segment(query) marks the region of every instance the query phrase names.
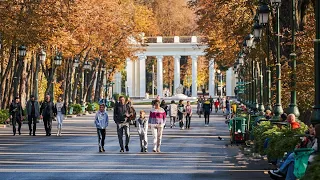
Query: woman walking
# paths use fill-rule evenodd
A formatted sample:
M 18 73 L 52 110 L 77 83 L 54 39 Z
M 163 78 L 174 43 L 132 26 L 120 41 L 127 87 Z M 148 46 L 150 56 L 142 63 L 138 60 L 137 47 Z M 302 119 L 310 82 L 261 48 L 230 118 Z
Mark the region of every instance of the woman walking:
M 190 101 L 187 101 L 187 104 L 185 110 L 186 108 L 186 126 L 185 124 L 186 129 L 190 129 L 190 124 L 192 113 L 192 108 L 190 104 Z
M 175 126 L 175 124 L 177 116 L 178 111 L 177 109 L 177 105 L 176 105 L 174 100 L 172 100 L 171 103 L 168 108 L 169 112 L 170 120 L 170 128 L 176 127 Z
M 58 124 L 57 127 L 57 136 L 61 136 L 62 126 L 62 122 L 63 124 L 64 117 L 66 114 L 66 105 L 62 98 L 63 97 L 59 97 L 57 103 L 55 104 L 56 116 Z
M 202 106 L 203 106 L 202 100 L 200 98 L 197 103 L 197 113 L 199 116 L 200 119 L 201 117 L 201 116 L 203 108 Z
M 160 106 L 160 102 L 159 100 L 155 100 L 154 103 L 154 109 L 151 110 L 148 123 L 153 135 L 153 142 L 154 146 L 153 148 L 153 152 L 160 152 L 160 148 L 162 139 L 162 135 L 164 127 L 164 125 L 166 122 L 166 114 L 164 110 Z

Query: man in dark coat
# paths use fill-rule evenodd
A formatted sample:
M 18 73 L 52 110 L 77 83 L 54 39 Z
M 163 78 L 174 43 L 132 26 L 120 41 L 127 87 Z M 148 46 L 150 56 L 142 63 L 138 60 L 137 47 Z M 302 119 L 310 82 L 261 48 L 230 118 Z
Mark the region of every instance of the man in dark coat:
M 51 136 L 52 121 L 56 112 L 54 104 L 51 100 L 50 95 L 46 95 L 46 99 L 45 100 L 42 104 L 40 110 L 40 118 L 43 119 L 45 129 L 46 133 L 46 136 Z
M 13 132 L 14 137 L 16 134 L 16 123 L 18 123 L 18 132 L 20 136 L 21 134 L 21 129 L 22 121 L 24 117 L 24 113 L 20 103 L 20 99 L 19 97 L 15 97 L 15 98 L 10 105 L 9 109 L 10 119 L 12 120 Z
M 123 132 L 124 132 L 126 137 L 125 146 L 125 150 L 128 151 L 129 151 L 129 147 L 128 146 L 130 139 L 130 126 L 129 122 L 130 118 L 133 114 L 129 105 L 125 103 L 125 98 L 122 96 L 120 96 L 119 99 L 119 103 L 117 103 L 114 109 L 114 120 L 117 125 L 117 131 L 120 148 L 120 152 L 124 152 L 123 137 Z
M 32 132 L 33 132 L 33 136 L 35 136 L 36 128 L 37 119 L 39 118 L 40 114 L 39 109 L 39 105 L 38 101 L 36 101 L 34 96 L 32 94 L 30 98 L 30 99 L 27 103 L 26 107 L 28 118 L 29 133 L 30 137 Z M 33 124 L 33 129 L 31 125 L 31 124 Z

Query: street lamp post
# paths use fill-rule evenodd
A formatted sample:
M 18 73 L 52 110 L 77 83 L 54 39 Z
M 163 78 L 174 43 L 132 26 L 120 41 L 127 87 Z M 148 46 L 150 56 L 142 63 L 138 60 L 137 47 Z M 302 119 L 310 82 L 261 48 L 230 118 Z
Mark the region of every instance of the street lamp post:
M 15 98 L 18 94 L 17 90 L 18 90 L 19 77 L 21 73 L 22 64 L 25 56 L 26 56 L 26 46 L 22 45 L 18 47 L 18 69 L 15 73 L 13 80 L 14 80 L 14 90 L 13 94 Z
M 222 81 L 222 73 L 218 68 L 217 73 L 219 77 L 220 85 L 220 95 L 222 98 L 223 94 Z
M 300 114 L 296 101 L 296 65 L 295 40 L 295 34 L 296 30 L 295 29 L 296 11 L 295 7 L 296 1 L 294 0 L 292 0 L 292 11 L 291 28 L 292 35 L 291 33 L 292 39 L 291 52 L 290 56 L 291 62 L 291 67 L 292 71 L 291 78 L 291 95 L 290 104 L 288 109 L 288 113 L 293 114 L 298 118 L 300 115 Z
M 311 116 L 311 120 L 312 124 L 319 124 L 320 122 L 320 51 L 319 53 L 320 49 L 320 3 L 319 1 L 315 1 L 315 7 L 316 27 L 316 38 L 314 41 L 314 46 L 315 52 L 314 50 L 315 64 L 314 66 L 315 70 L 315 93 L 315 101 L 314 99 L 315 105 Z
M 280 10 L 281 0 L 270 0 L 271 4 L 276 10 L 277 21 L 276 25 L 277 35 L 276 33 L 277 39 L 277 49 L 276 68 L 276 77 L 277 81 L 276 86 L 276 102 L 274 108 L 274 120 L 278 120 L 280 116 L 283 112 L 283 109 L 281 103 L 281 65 L 280 58 L 281 60 L 280 51 Z
M 57 67 L 61 66 L 62 62 L 62 53 L 57 52 L 55 58 L 54 56 L 54 61 L 52 69 L 52 80 L 51 93 L 52 102 L 54 99 L 54 88 L 55 80 L 56 76 L 55 78 L 55 73 L 56 67 Z
M 83 73 L 91 68 L 91 64 L 87 61 L 85 61 L 83 66 L 82 75 L 82 86 L 81 90 L 82 88 L 81 95 L 81 103 L 83 107 L 85 102 L 84 96 L 85 80 L 84 76 L 85 74 Z
M 40 63 L 41 62 L 42 63 L 44 63 L 46 60 L 46 52 L 42 49 L 41 49 L 38 55 L 38 57 L 39 57 L 36 61 L 36 65 L 35 80 L 35 86 L 34 93 L 35 99 L 39 100 L 38 99 L 39 94 L 38 90 L 38 86 L 39 82 L 38 81 L 38 76 L 40 68 Z M 40 60 L 40 62 L 39 63 L 38 59 Z
M 264 3 L 262 4 L 261 4 L 258 11 L 259 15 L 259 24 L 266 27 L 267 45 L 267 56 L 265 64 L 266 66 L 266 74 L 265 72 L 266 78 L 265 77 L 266 88 L 264 92 L 265 94 L 265 101 L 266 103 L 265 110 L 272 110 L 271 101 L 271 72 L 270 67 L 268 63 L 270 63 L 270 43 L 269 26 L 269 22 L 268 24 L 270 10 L 268 5 Z

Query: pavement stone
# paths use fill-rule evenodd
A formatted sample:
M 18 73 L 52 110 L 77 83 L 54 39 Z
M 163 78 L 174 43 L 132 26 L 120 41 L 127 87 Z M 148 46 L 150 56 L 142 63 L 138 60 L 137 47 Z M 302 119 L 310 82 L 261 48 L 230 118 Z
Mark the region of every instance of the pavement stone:
M 172 129 L 167 127 L 164 131 L 163 142 L 161 148 L 162 153 L 140 153 L 139 140 L 135 127 L 131 126 L 131 131 L 130 152 L 120 153 L 116 131 L 116 127 L 112 119 L 112 112 L 109 110 L 110 120 L 106 138 L 105 153 L 99 153 L 98 151 L 96 130 L 93 123 L 94 114 L 66 119 L 63 124 L 62 135 L 61 137 L 54 136 L 57 123 L 53 123 L 53 135 L 49 137 L 45 136 L 43 123 L 37 123 L 37 136 L 28 136 L 28 125 L 23 125 L 21 136 L 12 136 L 12 127 L 0 129 L 0 180 L 7 180 L 17 179 L 22 180 L 38 180 L 57 179 L 61 180 L 78 179 L 82 180 L 93 179 L 98 180 L 102 179 L 123 180 L 147 179 L 160 180 L 168 179 L 201 180 L 215 179 L 219 180 L 256 179 L 270 179 L 267 173 L 267 163 L 258 159 L 251 159 L 243 155 L 238 146 L 230 146 L 230 141 L 228 129 L 223 114 L 212 114 L 210 117 L 210 123 L 209 127 L 204 127 L 204 118 L 199 118 L 195 113 L 192 118 L 190 130 L 181 130 L 177 127 Z M 136 106 L 137 113 L 142 109 L 147 110 L 147 116 L 151 106 Z M 149 150 L 151 150 L 152 142 L 152 136 L 149 130 L 148 138 L 149 146 Z M 224 140 L 218 140 L 219 135 Z

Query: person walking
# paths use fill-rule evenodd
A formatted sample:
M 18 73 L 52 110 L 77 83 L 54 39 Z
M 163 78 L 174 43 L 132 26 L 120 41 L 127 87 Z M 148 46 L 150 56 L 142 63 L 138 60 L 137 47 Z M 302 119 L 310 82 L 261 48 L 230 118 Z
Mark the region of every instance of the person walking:
M 180 100 L 178 106 L 178 118 L 179 122 L 180 130 L 183 130 L 184 128 L 183 118 L 185 111 L 184 105 L 183 104 L 183 100 Z
M 140 139 L 140 144 L 141 152 L 149 152 L 147 151 L 148 141 L 147 135 L 148 129 L 148 121 L 145 116 L 145 111 L 141 110 L 140 113 L 140 117 L 136 120 L 138 134 Z
M 56 114 L 57 122 L 58 122 L 57 127 L 57 136 L 61 136 L 62 126 L 63 121 L 66 114 L 67 108 L 66 109 L 66 104 L 63 100 L 62 97 L 59 97 L 57 103 L 55 104 L 55 108 L 57 112 Z
M 226 106 L 225 105 L 226 109 L 226 119 L 228 119 L 231 112 L 231 108 L 230 101 L 229 97 L 227 97 L 225 102 Z
M 222 98 L 222 104 L 221 102 L 222 108 L 223 113 L 225 113 L 226 109 L 226 99 L 224 98 Z
M 119 104 L 118 102 L 116 107 L 115 105 L 114 112 L 114 120 L 117 126 L 117 131 L 120 148 L 120 152 L 124 152 L 123 135 L 124 132 L 125 134 L 126 139 L 125 144 L 125 149 L 128 153 L 129 149 L 129 147 L 128 147 L 130 139 L 130 125 L 129 120 L 130 122 L 130 117 L 133 116 L 131 109 L 128 104 L 125 103 L 125 99 L 124 96 L 120 96 L 119 99 Z
M 26 108 L 28 119 L 29 133 L 30 137 L 32 133 L 33 135 L 34 136 L 35 136 L 36 128 L 37 119 L 38 119 L 40 115 L 39 108 L 39 104 L 37 100 L 36 102 L 34 95 L 32 95 L 31 94 L 30 99 L 27 103 Z M 33 124 L 33 126 L 30 125 Z
M 96 114 L 95 116 L 95 120 L 94 122 L 97 129 L 98 141 L 99 152 L 105 152 L 104 146 L 105 142 L 106 131 L 106 127 L 108 127 L 108 124 L 109 120 L 108 115 L 105 109 L 105 104 L 100 104 L 99 106 L 99 110 Z
M 185 108 L 186 112 L 186 126 L 185 124 L 186 129 L 190 129 L 191 118 L 192 114 L 192 108 L 190 104 L 190 101 L 187 101 L 187 104 Z
M 153 135 L 153 152 L 161 152 L 160 149 L 161 144 L 162 140 L 162 136 L 164 127 L 164 125 L 166 122 L 166 115 L 164 109 L 163 110 L 160 106 L 160 102 L 159 100 L 155 100 L 155 106 L 151 111 L 149 117 L 148 123 Z
M 215 112 L 217 113 L 219 109 L 220 103 L 218 98 L 214 103 L 215 107 Z
M 203 103 L 203 108 L 205 120 L 205 127 L 208 127 L 209 123 L 210 109 L 210 101 L 208 100 Z
M 170 120 L 170 128 L 176 127 L 175 126 L 175 124 L 178 112 L 177 105 L 176 105 L 174 100 L 172 100 L 171 103 L 168 108 L 169 112 Z
M 24 113 L 20 103 L 20 98 L 16 96 L 10 105 L 9 109 L 10 119 L 12 120 L 13 132 L 13 136 L 17 135 L 16 134 L 16 125 L 18 122 L 18 131 L 19 135 L 21 135 L 21 131 L 22 121 L 24 118 Z
M 197 103 L 197 113 L 199 116 L 200 119 L 201 117 L 201 116 L 203 109 L 203 104 L 201 99 L 199 99 Z
M 46 136 L 51 136 L 52 122 L 53 119 L 55 114 L 56 114 L 56 110 L 54 104 L 51 100 L 51 99 L 50 95 L 46 95 L 45 101 L 41 104 L 40 111 L 40 118 L 43 119 L 45 131 L 46 131 Z
M 212 97 L 212 96 L 209 97 L 210 105 L 210 110 L 212 113 L 213 108 L 214 100 Z

